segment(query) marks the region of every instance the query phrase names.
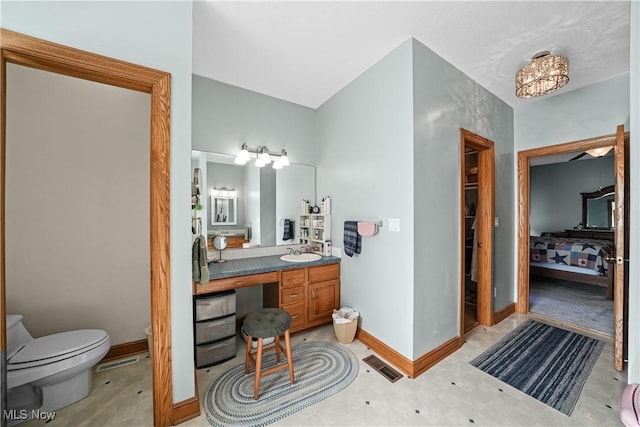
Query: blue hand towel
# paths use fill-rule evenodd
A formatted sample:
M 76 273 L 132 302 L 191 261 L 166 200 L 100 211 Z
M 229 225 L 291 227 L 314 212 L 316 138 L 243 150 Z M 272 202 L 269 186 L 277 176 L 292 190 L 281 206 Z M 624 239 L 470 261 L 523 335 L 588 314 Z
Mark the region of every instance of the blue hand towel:
M 289 219 L 284 219 L 284 227 L 283 236 L 282 240 L 284 241 L 292 239 L 294 234 L 293 231 L 293 223 L 294 222 Z
M 344 250 L 347 255 L 352 257 L 354 253 L 361 254 L 361 238 L 357 230 L 357 221 L 345 221 L 344 226 Z

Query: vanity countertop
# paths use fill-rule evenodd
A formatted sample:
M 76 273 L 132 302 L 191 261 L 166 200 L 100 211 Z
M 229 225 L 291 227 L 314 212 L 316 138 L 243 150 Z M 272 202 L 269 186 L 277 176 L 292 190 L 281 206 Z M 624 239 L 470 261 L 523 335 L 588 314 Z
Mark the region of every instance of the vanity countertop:
M 324 256 L 319 260 L 307 262 L 290 262 L 281 260 L 279 255 L 269 256 L 228 260 L 223 263 L 208 262 L 210 280 L 264 273 L 282 270 L 311 267 L 321 265 L 338 263 L 342 260 L 338 257 L 330 256 Z

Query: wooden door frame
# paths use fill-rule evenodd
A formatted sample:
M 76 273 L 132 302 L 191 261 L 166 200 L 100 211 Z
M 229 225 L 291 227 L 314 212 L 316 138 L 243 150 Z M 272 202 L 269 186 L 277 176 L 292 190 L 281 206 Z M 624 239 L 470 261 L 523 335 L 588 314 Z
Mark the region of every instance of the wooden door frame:
M 616 134 L 608 135 L 550 146 L 541 147 L 518 152 L 518 253 L 518 274 L 517 278 L 518 288 L 518 293 L 516 305 L 516 312 L 526 314 L 529 308 L 529 246 L 530 224 L 530 158 L 575 152 L 596 148 L 616 145 Z
M 464 327 L 465 294 L 464 296 L 465 278 L 464 264 L 465 260 L 465 245 L 464 238 L 465 222 L 463 210 L 465 195 L 465 147 L 470 147 L 478 151 L 478 204 L 476 215 L 478 220 L 478 241 L 483 243 L 482 250 L 478 254 L 477 318 L 480 324 L 489 326 L 493 324 L 492 268 L 493 264 L 493 228 L 495 197 L 495 170 L 494 142 L 461 127 L 460 132 L 461 182 L 461 207 L 460 222 L 461 226 L 460 251 L 461 268 L 460 275 L 460 337 L 465 336 Z
M 0 349 L 4 359 L 6 355 L 5 240 L 6 113 L 6 64 L 10 63 L 147 93 L 151 99 L 150 132 L 150 269 L 151 321 L 153 340 L 152 374 L 153 378 L 153 409 L 155 426 L 168 426 L 173 424 L 170 303 L 170 251 L 169 238 L 170 214 L 169 210 L 170 180 L 170 74 L 160 71 L 49 42 L 0 28 L 0 188 Z M 2 360 L 2 383 L 6 385 L 6 360 Z
M 518 271 L 517 280 L 517 293 L 516 312 L 526 314 L 529 310 L 529 246 L 530 224 L 530 159 L 536 157 L 582 151 L 590 149 L 611 146 L 615 146 L 620 150 L 621 145 L 616 142 L 622 131 L 623 139 L 628 139 L 629 134 L 623 132 L 623 126 L 618 126 L 618 133 L 555 145 L 520 151 L 518 155 L 518 240 L 517 267 Z M 616 317 L 614 321 L 614 329 L 622 331 L 623 321 L 622 316 L 624 301 L 624 286 L 614 286 L 614 303 L 618 308 Z M 618 194 L 625 191 L 623 182 L 616 181 L 616 206 L 624 205 L 624 194 Z M 615 221 L 624 221 L 617 212 Z M 623 351 L 616 346 L 615 353 Z M 623 368 L 616 364 L 617 369 Z M 620 167 L 616 161 L 616 168 Z M 620 209 L 615 209 L 620 213 Z

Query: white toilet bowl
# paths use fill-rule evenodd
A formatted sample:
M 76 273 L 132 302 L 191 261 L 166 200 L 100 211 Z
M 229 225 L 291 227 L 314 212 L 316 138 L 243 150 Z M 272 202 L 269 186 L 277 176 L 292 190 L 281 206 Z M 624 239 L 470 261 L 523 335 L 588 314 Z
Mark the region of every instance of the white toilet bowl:
M 65 332 L 34 339 L 28 332 L 22 323 L 22 315 L 7 315 L 7 386 L 9 399 L 8 404 L 9 409 L 20 409 L 48 411 L 54 411 L 77 401 L 87 396 L 92 389 L 92 377 L 91 368 L 97 364 L 108 351 L 111 345 L 109 336 L 105 331 L 92 329 Z

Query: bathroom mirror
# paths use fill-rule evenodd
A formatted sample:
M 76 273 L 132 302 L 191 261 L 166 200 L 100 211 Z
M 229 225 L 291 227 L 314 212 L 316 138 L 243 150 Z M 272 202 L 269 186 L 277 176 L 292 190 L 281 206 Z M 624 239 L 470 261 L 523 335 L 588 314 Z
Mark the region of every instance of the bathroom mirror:
M 582 197 L 582 223 L 586 228 L 597 229 L 612 229 L 614 226 L 614 219 L 613 214 L 615 211 L 614 207 L 615 199 L 615 186 L 611 185 L 594 192 L 589 192 L 581 193 Z
M 206 227 L 203 231 L 209 241 L 216 235 L 223 234 L 228 237 L 242 238 L 253 246 L 267 247 L 279 245 L 290 245 L 297 242 L 297 223 L 300 213 L 300 201 L 304 199 L 315 202 L 315 166 L 293 163 L 279 170 L 274 169 L 268 165 L 261 168 L 255 167 L 252 161 L 243 166 L 235 165 L 234 160 L 235 156 L 231 155 L 192 150 L 192 176 L 196 168 L 201 170 L 201 193 L 206 196 L 201 198 L 199 209 L 193 211 L 195 216 L 202 218 L 202 224 Z M 285 219 L 293 220 L 296 233 L 291 239 L 283 240 Z M 213 194 L 215 188 L 235 192 L 235 200 L 215 200 L 221 198 Z M 224 214 L 219 217 L 221 206 Z M 227 212 L 227 221 L 223 220 Z
M 211 221 L 211 225 L 237 225 L 237 197 L 219 196 L 211 196 L 211 210 L 210 215 Z

